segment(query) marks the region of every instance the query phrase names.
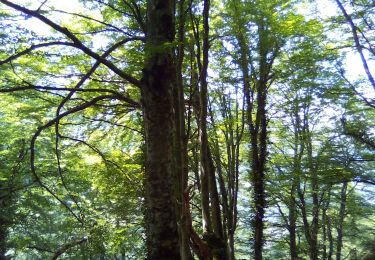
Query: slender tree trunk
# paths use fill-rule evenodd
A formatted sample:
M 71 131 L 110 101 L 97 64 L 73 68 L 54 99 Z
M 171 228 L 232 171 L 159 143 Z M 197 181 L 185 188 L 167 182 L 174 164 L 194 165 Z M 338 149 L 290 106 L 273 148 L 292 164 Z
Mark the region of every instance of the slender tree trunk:
M 145 66 L 143 71 L 142 88 L 142 95 L 144 119 L 146 155 L 146 171 L 145 175 L 147 238 L 148 259 L 160 260 L 165 259 L 180 259 L 179 238 L 177 230 L 176 211 L 175 205 L 176 201 L 174 188 L 177 184 L 173 172 L 173 130 L 175 126 L 174 121 L 172 91 L 176 82 L 176 74 L 173 49 L 164 44 L 174 42 L 175 28 L 175 20 L 174 15 L 175 1 L 169 0 L 148 0 L 147 5 L 147 25 Z
M 208 92 L 207 73 L 209 58 L 208 59 L 209 46 L 208 42 L 209 30 L 209 25 L 208 20 L 210 5 L 209 0 L 204 0 L 203 17 L 203 26 L 202 45 L 200 39 L 201 35 L 199 26 L 196 23 L 192 10 L 190 10 L 191 18 L 193 25 L 195 42 L 197 50 L 196 57 L 199 73 L 199 102 L 195 106 L 198 113 L 199 143 L 200 141 L 200 184 L 202 216 L 202 224 L 204 233 L 208 234 L 212 232 L 212 227 L 210 209 L 210 194 L 209 187 L 210 163 L 208 157 L 208 137 L 207 132 Z
M 327 259 L 330 260 L 332 259 L 334 247 L 334 244 L 332 232 L 332 227 L 331 220 L 328 215 L 327 218 L 327 233 L 329 241 L 329 248 L 328 255 Z
M 348 183 L 345 181 L 342 186 L 341 193 L 341 201 L 340 205 L 339 218 L 337 228 L 337 245 L 336 256 L 336 260 L 340 260 L 341 258 L 341 254 L 343 242 L 343 227 L 345 215 L 346 207 L 347 193 L 347 189 Z
M 296 206 L 295 199 L 294 195 L 291 195 L 291 201 L 289 207 L 289 217 L 288 215 L 289 223 L 289 243 L 290 255 L 292 260 L 297 260 L 299 259 L 298 254 L 298 250 L 296 238 L 296 222 L 297 218 L 296 211 Z M 296 191 L 296 189 L 294 185 L 293 186 L 290 193 L 294 194 Z
M 327 192 L 327 198 L 325 199 L 324 204 L 322 210 L 322 227 L 323 245 L 323 252 L 322 259 L 325 260 L 327 259 L 327 247 L 328 229 L 328 218 L 327 211 L 329 207 L 330 202 L 331 188 L 329 188 Z
M 266 99 L 266 93 L 257 92 L 257 101 L 258 103 L 255 122 L 254 126 L 253 117 L 254 110 L 253 97 L 254 93 L 251 88 L 249 64 L 249 47 L 244 37 L 242 34 L 237 34 L 237 40 L 239 41 L 240 51 L 240 62 L 242 73 L 242 79 L 244 87 L 244 96 L 246 105 L 247 123 L 249 127 L 250 134 L 251 154 L 251 162 L 253 193 L 253 200 L 255 215 L 253 220 L 254 242 L 253 247 L 255 260 L 262 260 L 263 234 L 263 222 L 265 205 L 264 186 L 264 168 L 265 158 L 260 158 L 260 149 L 265 156 L 266 148 L 266 140 L 267 136 L 266 131 L 265 105 Z M 257 81 L 256 86 L 257 91 L 266 86 Z M 259 130 L 261 126 L 263 130 Z
M 298 252 L 296 237 L 297 208 L 296 201 L 296 195 L 298 188 L 300 184 L 301 166 L 301 159 L 303 155 L 304 151 L 304 144 L 301 140 L 301 121 L 298 108 L 300 104 L 296 101 L 295 101 L 293 109 L 293 115 L 291 115 L 294 129 L 294 154 L 293 163 L 292 182 L 290 194 L 289 215 L 288 217 L 289 221 L 289 240 L 291 260 L 295 260 L 299 259 Z M 297 101 L 298 97 L 295 97 Z
M 304 192 L 300 189 L 300 184 L 297 189 L 301 206 L 301 210 L 305 236 L 309 246 L 309 254 L 311 260 L 318 260 L 318 244 L 317 237 L 318 239 L 319 221 L 319 212 L 320 210 L 318 194 L 319 190 L 318 184 L 317 173 L 313 165 L 312 145 L 311 134 L 309 130 L 308 111 L 309 109 L 307 105 L 305 108 L 302 130 L 303 128 L 303 136 L 302 138 L 307 151 L 307 160 L 308 168 L 310 172 L 311 181 L 312 201 L 313 205 L 312 212 L 312 220 L 310 225 L 309 223 L 307 214 L 307 210 Z
M 5 255 L 7 251 L 6 241 L 8 228 L 9 224 L 9 221 L 7 217 L 8 215 L 5 211 L 5 210 L 7 206 L 7 197 L 0 199 L 0 260 L 4 260 L 7 259 Z M 0 193 L 1 196 L 3 194 L 1 193 Z
M 211 202 L 212 222 L 212 226 L 214 237 L 214 242 L 215 243 L 211 244 L 213 250 L 213 254 L 217 260 L 227 260 L 226 247 L 226 242 L 224 238 L 223 228 L 221 216 L 220 204 L 218 191 L 216 181 L 216 177 L 214 163 L 210 149 L 208 149 L 208 158 L 210 167 L 209 182 L 210 198 Z
M 307 114 L 305 118 L 306 122 L 304 128 L 306 129 L 305 136 L 307 150 L 308 162 L 308 167 L 310 171 L 311 177 L 311 185 L 313 205 L 312 212 L 312 218 L 310 234 L 311 234 L 310 247 L 310 256 L 311 260 L 318 260 L 318 241 L 319 219 L 320 204 L 319 201 L 319 193 L 318 178 L 317 173 L 313 164 L 312 146 L 311 133 L 309 129 L 308 116 Z
M 265 108 L 266 94 L 262 89 L 267 87 L 262 82 L 258 82 L 257 104 L 258 104 L 256 116 L 256 126 L 251 128 L 252 171 L 253 177 L 253 202 L 255 206 L 255 216 L 253 220 L 254 236 L 254 260 L 262 260 L 262 255 L 264 240 L 264 216 L 266 204 L 265 195 L 265 171 L 266 149 L 267 130 L 266 127 L 266 117 Z
M 222 163 L 220 157 L 220 150 L 216 135 L 215 135 L 214 149 L 213 153 L 215 160 L 214 160 L 217 166 L 217 170 L 219 183 L 220 192 L 222 200 L 223 214 L 223 238 L 227 245 L 227 255 L 228 259 L 232 260 L 232 254 L 234 254 L 231 241 L 234 241 L 233 236 L 232 228 L 230 223 L 232 223 L 232 213 L 229 209 L 228 202 L 228 193 L 225 184 L 224 175 L 222 167 Z M 212 116 L 212 123 L 214 126 L 214 120 Z
M 237 223 L 237 204 L 238 186 L 239 164 L 239 148 L 244 129 L 244 121 L 242 116 L 241 124 L 239 126 L 239 112 L 237 99 L 235 100 L 236 106 L 234 112 L 231 107 L 232 101 L 227 102 L 226 95 L 222 93 L 220 98 L 221 104 L 220 104 L 224 126 L 223 134 L 224 133 L 227 158 L 226 174 L 224 177 L 222 162 L 219 144 L 218 137 L 214 132 L 214 153 L 213 151 L 214 160 L 217 166 L 218 179 L 222 201 L 223 213 L 223 240 L 226 241 L 227 253 L 227 259 L 234 260 L 234 235 Z M 211 109 L 210 108 L 211 123 L 214 129 L 216 128 L 215 119 Z M 237 120 L 233 120 L 233 111 Z
M 251 142 L 252 165 L 253 183 L 253 202 L 255 206 L 255 216 L 253 220 L 254 234 L 254 260 L 262 260 L 262 255 L 264 240 L 264 217 L 266 205 L 265 192 L 265 166 L 267 154 L 267 129 L 266 106 L 268 87 L 268 82 L 270 70 L 273 62 L 269 63 L 267 57 L 269 54 L 276 55 L 271 51 L 273 46 L 268 46 L 267 40 L 268 32 L 264 23 L 263 17 L 261 17 L 258 22 L 258 30 L 259 40 L 258 44 L 259 60 L 259 74 L 258 79 L 255 84 L 256 92 L 256 101 L 255 124 L 249 119 Z
M 202 63 L 200 67 L 200 111 L 199 115 L 201 154 L 201 180 L 202 212 L 204 224 L 203 228 L 206 235 L 207 242 L 211 249 L 213 255 L 217 259 L 226 259 L 226 255 L 225 244 L 223 240 L 223 231 L 221 219 L 221 214 L 219 202 L 219 197 L 217 189 L 215 169 L 211 152 L 208 141 L 208 131 L 207 127 L 208 109 L 208 91 L 207 74 L 209 59 L 208 60 L 209 50 L 209 20 L 210 0 L 205 0 L 203 4 L 203 23 L 202 54 Z
M 184 56 L 185 26 L 185 1 L 181 0 L 178 4 L 178 42 L 180 42 L 177 51 L 176 74 L 177 80 L 177 84 L 175 85 L 173 94 L 174 98 L 175 124 L 175 147 L 176 165 L 175 169 L 176 171 L 175 175 L 177 179 L 176 182 L 179 184 L 175 194 L 176 198 L 180 198 L 180 203 L 177 203 L 177 213 L 179 225 L 180 248 L 181 260 L 188 260 L 193 259 L 190 249 L 189 243 L 190 239 L 189 230 L 186 229 L 186 218 L 183 206 L 184 197 L 183 193 L 187 187 L 188 177 L 188 168 L 187 139 L 185 129 L 185 113 L 184 92 L 184 88 L 182 76 L 182 68 Z

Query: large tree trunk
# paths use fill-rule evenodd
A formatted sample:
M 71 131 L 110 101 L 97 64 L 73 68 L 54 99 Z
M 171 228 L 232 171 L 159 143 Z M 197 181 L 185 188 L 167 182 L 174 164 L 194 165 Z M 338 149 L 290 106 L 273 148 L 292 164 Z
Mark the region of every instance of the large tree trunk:
M 147 12 L 148 16 L 147 25 L 145 67 L 143 71 L 142 92 L 146 145 L 146 172 L 145 176 L 146 206 L 146 218 L 148 259 L 180 259 L 179 241 L 177 229 L 175 195 L 176 179 L 173 173 L 173 130 L 175 126 L 174 122 L 172 93 L 173 87 L 176 82 L 176 72 L 174 64 L 174 56 L 172 46 L 167 44 L 173 42 L 175 33 L 175 20 L 174 15 L 175 1 L 169 0 L 148 0 L 147 5 Z

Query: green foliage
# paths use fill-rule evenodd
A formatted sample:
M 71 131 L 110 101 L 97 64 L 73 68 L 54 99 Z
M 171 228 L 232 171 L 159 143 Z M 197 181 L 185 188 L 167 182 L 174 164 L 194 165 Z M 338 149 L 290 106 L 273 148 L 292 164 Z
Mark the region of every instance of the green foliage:
M 38 12 L 74 34 L 76 41 L 51 28 L 47 33 L 32 26 L 36 19 L 0 5 L 0 20 L 3 24 L 0 40 L 0 234 L 6 234 L 6 239 L 0 238 L 0 257 L 3 249 L 16 259 L 48 259 L 63 246 L 87 236 L 87 241 L 64 252 L 61 259 L 146 259 L 145 205 L 143 184 L 145 163 L 142 107 L 130 103 L 129 99 L 141 104 L 141 89 L 120 73 L 125 73 L 141 82 L 145 59 L 160 53 L 176 54 L 181 46 L 185 54 L 182 64 L 183 103 L 187 152 L 188 183 L 193 185 L 191 203 L 194 229 L 202 236 L 199 165 L 200 104 L 199 95 L 202 52 L 200 44 L 203 29 L 201 1 L 193 1 L 187 7 L 184 42 L 177 40 L 157 46 L 145 42 L 146 1 L 77 0 L 77 14 L 61 13 L 58 7 L 47 1 Z M 229 221 L 224 209 L 224 193 L 235 193 L 234 178 L 238 180 L 238 217 L 234 236 L 236 258 L 249 258 L 253 238 L 251 232 L 252 202 L 249 198 L 253 190 L 251 183 L 251 135 L 246 123 L 248 119 L 243 81 L 244 63 L 249 69 L 248 82 L 250 86 L 253 124 L 256 120 L 257 83 L 267 70 L 267 108 L 268 150 L 266 166 L 266 193 L 267 197 L 264 259 L 285 259 L 289 258 L 290 214 L 295 211 L 298 255 L 302 259 L 308 259 L 310 247 L 306 234 L 312 230 L 314 211 L 318 206 L 318 243 L 319 259 L 323 257 L 323 246 L 338 245 L 338 229 L 343 228 L 343 254 L 350 259 L 361 259 L 368 253 L 374 236 L 375 208 L 373 203 L 375 175 L 373 91 L 365 74 L 355 79 L 345 69 L 345 55 L 354 43 L 344 17 L 338 16 L 324 20 L 300 11 L 298 1 L 229 0 L 211 2 L 210 30 L 208 138 L 216 175 L 223 221 Z M 373 7 L 369 1 L 352 1 L 349 11 L 360 33 L 360 41 L 369 60 L 373 57 Z M 106 55 L 106 51 L 119 41 L 135 37 Z M 343 197 L 341 190 L 345 181 L 349 184 L 345 195 L 345 211 L 341 212 Z M 107 63 L 96 56 L 89 55 L 87 49 L 102 57 Z M 35 1 L 30 1 L 33 10 L 39 8 Z M 58 43 L 42 47 L 37 45 L 53 42 Z M 332 35 L 327 30 L 335 30 L 338 34 Z M 98 66 L 90 73 L 96 61 Z M 89 103 L 98 97 L 99 102 Z M 313 201 L 317 195 L 319 203 Z M 31 159 L 35 167 L 30 167 Z M 179 196 L 176 205 L 181 203 Z

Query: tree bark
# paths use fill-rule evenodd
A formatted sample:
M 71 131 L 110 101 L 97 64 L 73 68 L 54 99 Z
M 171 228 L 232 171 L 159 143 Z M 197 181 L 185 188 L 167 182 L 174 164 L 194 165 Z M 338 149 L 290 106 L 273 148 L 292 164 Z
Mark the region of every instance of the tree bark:
M 177 184 L 173 171 L 173 132 L 175 126 L 174 121 L 172 91 L 176 82 L 176 72 L 173 49 L 171 44 L 174 40 L 175 32 L 175 1 L 169 0 L 148 0 L 147 5 L 147 22 L 146 45 L 145 66 L 143 70 L 142 87 L 146 155 L 145 176 L 145 188 L 146 218 L 148 259 L 160 260 L 165 259 L 180 259 L 179 238 L 177 230 L 176 205 L 177 200 L 174 188 Z

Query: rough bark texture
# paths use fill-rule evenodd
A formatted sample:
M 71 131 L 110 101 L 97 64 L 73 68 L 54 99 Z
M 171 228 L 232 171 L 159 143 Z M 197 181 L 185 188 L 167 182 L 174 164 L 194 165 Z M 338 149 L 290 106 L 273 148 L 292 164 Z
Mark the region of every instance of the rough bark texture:
M 173 187 L 175 187 L 173 171 L 173 134 L 174 124 L 172 90 L 176 80 L 173 49 L 169 43 L 173 43 L 175 32 L 174 9 L 176 1 L 168 0 L 148 0 L 147 5 L 147 12 L 148 18 L 147 23 L 145 67 L 143 71 L 142 88 L 142 94 L 144 118 L 146 145 L 146 177 L 145 175 L 147 236 L 148 259 L 180 259 L 179 242 L 177 228 L 176 213 L 174 192 Z

